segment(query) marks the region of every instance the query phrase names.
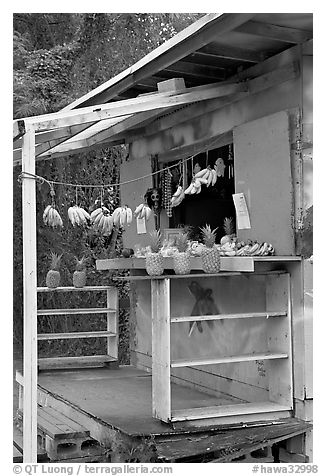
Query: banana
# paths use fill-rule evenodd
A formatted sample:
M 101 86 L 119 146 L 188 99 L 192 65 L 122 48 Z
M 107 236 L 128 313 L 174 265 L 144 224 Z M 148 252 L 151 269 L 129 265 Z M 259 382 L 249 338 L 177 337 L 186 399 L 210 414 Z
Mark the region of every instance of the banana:
M 132 210 L 128 207 L 126 207 L 126 222 L 128 226 L 131 224 L 132 220 Z
M 63 223 L 61 218 L 57 210 L 55 209 L 53 209 L 53 219 L 52 226 L 55 227 L 63 227 Z
M 141 204 L 137 206 L 134 212 L 135 216 L 139 215 L 141 212 L 144 206 L 144 205 L 142 202 Z
M 46 225 L 47 223 L 46 224 L 48 217 L 48 213 L 51 207 L 51 205 L 48 205 L 45 209 L 43 213 L 43 220 Z
M 265 241 L 261 246 L 258 253 L 259 256 L 263 256 L 267 253 L 268 245 Z
M 208 184 L 208 180 L 204 178 L 197 178 L 199 179 L 195 179 L 197 180 L 201 183 L 199 184 L 203 184 L 207 185 Z
M 197 188 L 201 187 L 201 183 L 199 179 L 195 179 L 194 184 L 194 186 L 197 190 Z
M 208 178 L 210 174 L 210 170 L 208 169 L 206 169 L 206 173 L 202 176 L 202 178 L 208 180 Z
M 194 183 L 192 181 L 191 183 L 185 190 L 184 192 L 187 196 L 187 194 L 191 194 L 191 192 L 193 188 Z
M 233 251 L 224 251 L 225 255 L 228 256 L 236 256 L 236 254 L 237 254 L 235 250 L 231 250 Z
M 207 179 L 207 187 L 211 185 L 213 176 L 212 175 L 212 171 L 213 170 L 209 169 L 209 175 Z
M 120 223 L 120 217 L 121 207 L 119 207 L 115 209 L 112 214 L 113 221 L 114 225 L 119 225 Z
M 82 224 L 82 221 L 80 217 L 77 209 L 79 208 L 75 205 L 73 208 L 74 218 L 75 218 L 75 222 L 78 226 Z
M 211 185 L 214 186 L 217 180 L 217 173 L 215 169 L 212 169 L 212 180 Z
M 182 193 L 179 197 L 175 198 L 174 198 L 173 202 L 171 199 L 171 206 L 174 207 L 178 206 L 183 200 L 185 196 L 183 191 Z
M 103 229 L 105 221 L 106 218 L 104 214 L 102 214 L 101 218 L 98 225 L 98 230 L 101 232 L 103 232 Z
M 90 221 L 90 216 L 88 212 L 84 209 L 80 207 L 79 206 L 79 211 L 82 216 L 84 217 L 86 223 L 89 219 Z
M 76 222 L 76 218 L 75 211 L 73 207 L 69 207 L 68 210 L 68 217 L 73 226 L 75 226 Z
M 201 184 L 200 186 L 196 188 L 196 192 L 194 193 L 199 194 L 201 191 Z
M 246 245 L 239 251 L 241 251 L 241 255 L 245 255 L 244 256 L 248 255 L 248 250 L 252 249 L 251 248 L 251 245 Z
M 101 213 L 102 213 L 102 208 L 100 207 L 91 212 L 90 217 L 91 221 L 93 222 L 97 216 Z
M 145 220 L 149 220 L 149 219 L 151 215 L 152 211 L 150 207 L 146 205 L 144 208 L 145 215 L 143 216 L 147 219 Z
M 126 224 L 127 212 L 125 207 L 122 207 L 120 213 L 120 226 L 123 228 L 125 225 Z
M 254 243 L 252 246 L 251 245 L 247 251 L 247 255 L 252 256 L 259 250 L 260 246 L 260 244 L 258 243 Z
M 109 215 L 105 218 L 107 218 L 108 229 L 108 233 L 111 234 L 113 229 L 113 220 L 111 215 Z
M 198 189 L 199 191 L 199 187 L 196 187 L 194 183 L 193 186 L 191 190 L 190 194 L 196 194 L 197 192 Z
M 99 223 L 102 216 L 103 216 L 103 212 L 102 208 L 101 208 L 99 213 L 97 214 L 93 220 L 93 224 L 96 228 L 97 227 Z
M 82 212 L 81 211 L 80 207 L 76 206 L 74 207 L 75 211 L 75 212 L 78 218 L 79 222 L 78 224 L 80 225 L 84 225 L 86 222 L 86 220 Z
M 207 172 L 207 168 L 203 169 L 196 173 L 194 176 L 195 180 L 197 178 L 200 178 L 204 176 Z
M 176 191 L 173 195 L 173 197 L 177 198 L 178 197 L 180 196 L 183 190 L 182 186 L 180 185 L 179 185 Z

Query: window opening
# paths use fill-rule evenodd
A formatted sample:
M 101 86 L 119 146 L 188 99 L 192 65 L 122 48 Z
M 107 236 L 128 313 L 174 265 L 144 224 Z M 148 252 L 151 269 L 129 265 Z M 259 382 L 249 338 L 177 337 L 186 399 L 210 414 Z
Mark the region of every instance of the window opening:
M 199 239 L 200 235 L 200 227 L 209 224 L 214 228 L 218 227 L 217 234 L 217 241 L 224 235 L 223 226 L 224 218 L 231 216 L 236 224 L 236 215 L 232 196 L 235 192 L 234 171 L 234 163 L 233 144 L 229 144 L 222 147 L 206 151 L 196 155 L 193 159 L 186 162 L 185 170 L 186 180 L 185 187 L 190 184 L 193 174 L 209 165 L 212 169 L 216 164 L 217 172 L 217 179 L 214 186 L 202 186 L 200 194 L 186 195 L 186 197 L 180 205 L 172 208 L 172 215 L 169 219 L 169 228 L 186 227 L 188 230 L 192 239 Z M 171 185 L 171 192 L 174 193 L 179 183 L 182 170 L 178 167 L 171 169 L 172 174 Z M 171 162 L 165 165 L 172 165 Z

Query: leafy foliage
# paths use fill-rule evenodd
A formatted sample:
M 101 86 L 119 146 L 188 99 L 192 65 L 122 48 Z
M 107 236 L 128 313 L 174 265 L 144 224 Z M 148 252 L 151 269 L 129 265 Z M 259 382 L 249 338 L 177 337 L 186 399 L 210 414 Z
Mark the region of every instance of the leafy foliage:
M 197 19 L 198 14 L 75 13 L 71 14 L 53 13 L 14 13 L 13 53 L 14 57 L 14 117 L 18 118 L 57 111 L 134 63 L 160 44 Z M 62 286 L 71 285 L 75 263 L 74 256 L 85 255 L 88 259 L 87 284 L 111 284 L 113 274 L 95 271 L 95 259 L 107 257 L 111 239 L 100 236 L 90 227 L 84 229 L 72 227 L 67 218 L 67 208 L 76 202 L 76 188 L 55 186 L 55 200 L 64 224 L 62 232 L 44 226 L 42 219 L 43 210 L 50 202 L 49 187 L 45 184 L 37 184 L 37 231 L 38 285 L 44 285 L 50 251 L 63 255 L 61 270 Z M 91 184 L 118 183 L 120 162 L 124 150 L 123 146 L 99 150 L 37 163 L 36 173 L 51 181 Z M 22 310 L 23 306 L 22 275 L 22 240 L 21 187 L 17 180 L 21 170 L 17 165 L 13 173 L 14 211 L 14 339 L 18 345 L 22 346 Z M 62 341 L 40 342 L 40 354 L 60 354 L 103 353 L 104 339 L 92 340 L 82 339 L 83 342 Z M 99 305 L 105 297 L 95 294 L 85 297 L 84 293 L 57 293 L 46 293 L 39 297 L 39 307 L 83 307 Z M 48 316 L 40 319 L 39 326 L 40 332 L 53 332 L 91 330 L 96 322 L 93 315 L 82 319 L 77 316 L 68 316 L 63 319 Z M 120 362 L 128 362 L 128 312 L 120 311 L 120 345 L 119 350 Z M 79 188 L 78 193 L 79 204 L 89 211 L 98 206 L 99 189 Z M 119 205 L 119 188 L 105 189 L 104 201 L 110 210 Z M 128 295 L 128 284 L 118 284 L 120 297 Z M 116 246 L 118 253 L 123 244 L 119 234 Z M 96 324 L 105 324 L 103 318 Z

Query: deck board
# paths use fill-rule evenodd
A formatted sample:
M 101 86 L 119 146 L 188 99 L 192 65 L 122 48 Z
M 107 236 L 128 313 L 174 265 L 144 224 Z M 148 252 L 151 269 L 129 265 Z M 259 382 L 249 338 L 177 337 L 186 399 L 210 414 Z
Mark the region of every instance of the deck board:
M 55 371 L 43 372 L 39 374 L 39 385 L 51 393 L 56 394 L 94 416 L 130 435 L 149 434 L 162 434 L 170 432 L 171 428 L 152 418 L 151 411 L 151 374 L 126 366 L 112 370 L 104 368 L 67 371 Z M 233 404 L 231 400 L 216 397 L 205 394 L 193 389 L 172 384 L 172 391 L 173 409 L 179 409 L 217 405 Z

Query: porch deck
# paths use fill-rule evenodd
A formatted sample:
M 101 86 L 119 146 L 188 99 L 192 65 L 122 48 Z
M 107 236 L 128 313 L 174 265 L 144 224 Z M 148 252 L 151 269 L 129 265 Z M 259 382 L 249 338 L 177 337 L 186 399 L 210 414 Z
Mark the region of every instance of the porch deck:
M 157 461 L 187 461 L 228 462 L 262 448 L 271 448 L 273 444 L 304 433 L 313 427 L 310 423 L 293 418 L 273 419 L 269 421 L 259 421 L 259 415 L 254 415 L 253 421 L 245 424 L 221 424 L 211 419 L 201 423 L 185 421 L 177 424 L 166 424 L 152 418 L 151 385 L 151 374 L 130 366 L 122 366 L 118 368 L 89 368 L 69 370 L 40 371 L 38 378 L 38 403 L 43 406 L 50 406 L 89 429 L 90 435 L 106 447 L 118 448 L 117 453 L 111 457 L 113 462 L 121 461 L 122 448 L 141 444 L 142 437 L 149 438 L 154 444 Z M 240 402 L 210 396 L 196 390 L 172 384 L 172 394 L 173 408 L 204 407 L 215 405 L 235 404 Z M 18 371 L 17 381 L 22 383 L 21 375 Z
M 130 436 L 144 436 L 171 433 L 172 427 L 163 423 L 152 417 L 151 385 L 151 374 L 130 366 L 121 366 L 115 369 L 102 367 L 79 370 L 56 371 L 40 372 L 38 379 L 39 387 L 72 403 L 88 414 L 119 430 Z M 172 383 L 172 394 L 173 408 L 178 409 L 208 407 L 214 405 L 232 404 L 232 400 L 214 397 L 190 388 L 183 387 Z M 186 422 L 183 427 L 187 428 Z

